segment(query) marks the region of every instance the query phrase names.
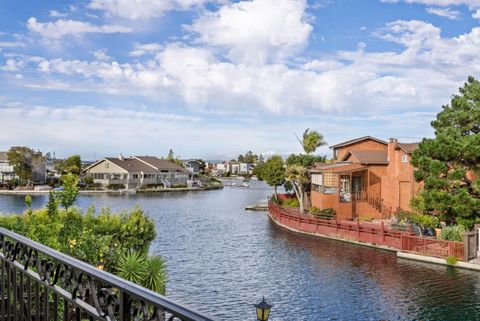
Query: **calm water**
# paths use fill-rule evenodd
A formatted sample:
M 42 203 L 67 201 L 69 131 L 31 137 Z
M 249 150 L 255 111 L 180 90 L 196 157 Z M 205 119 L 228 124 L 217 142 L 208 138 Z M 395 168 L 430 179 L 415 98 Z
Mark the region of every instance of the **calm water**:
M 339 242 L 298 235 L 282 230 L 269 221 L 264 212 L 244 212 L 244 206 L 255 202 L 271 193 L 270 189 L 261 183 L 255 181 L 249 189 L 229 188 L 217 191 L 125 196 L 80 196 L 78 206 L 84 208 L 96 203 L 97 209 L 105 205 L 119 211 L 139 204 L 156 220 L 159 234 L 153 246 L 154 251 L 164 256 L 168 263 L 169 280 L 167 291 L 169 296 L 194 308 L 223 320 L 255 320 L 253 303 L 264 294 L 274 303 L 271 321 L 318 320 L 480 320 L 480 273 L 472 272 L 398 259 L 393 253 Z M 23 197 L 13 196 L 0 196 L 0 212 L 18 212 L 24 209 Z M 47 196 L 33 196 L 33 206 L 43 206 L 47 201 Z

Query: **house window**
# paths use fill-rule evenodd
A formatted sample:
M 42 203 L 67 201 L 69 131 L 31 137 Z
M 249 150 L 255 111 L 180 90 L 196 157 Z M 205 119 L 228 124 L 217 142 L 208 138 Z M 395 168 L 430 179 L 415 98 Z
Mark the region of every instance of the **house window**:
M 133 179 L 138 179 L 138 174 L 133 174 Z
M 340 201 L 343 202 L 350 202 L 351 200 L 351 195 L 350 180 L 350 176 L 347 176 L 344 175 L 340 176 Z
M 331 173 L 325 172 L 327 173 L 323 173 L 323 193 L 326 194 L 333 194 L 337 193 L 338 189 L 338 175 Z
M 408 156 L 409 155 L 406 154 L 402 155 L 402 163 L 408 163 Z

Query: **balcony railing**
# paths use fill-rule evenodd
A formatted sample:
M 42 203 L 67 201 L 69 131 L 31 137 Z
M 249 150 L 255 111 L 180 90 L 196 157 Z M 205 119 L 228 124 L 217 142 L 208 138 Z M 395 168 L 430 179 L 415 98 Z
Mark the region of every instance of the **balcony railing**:
M 20 321 L 81 320 L 130 321 L 143 320 L 168 321 L 213 320 L 213 319 L 189 309 L 163 296 L 78 260 L 5 229 L 0 227 L 0 321 Z

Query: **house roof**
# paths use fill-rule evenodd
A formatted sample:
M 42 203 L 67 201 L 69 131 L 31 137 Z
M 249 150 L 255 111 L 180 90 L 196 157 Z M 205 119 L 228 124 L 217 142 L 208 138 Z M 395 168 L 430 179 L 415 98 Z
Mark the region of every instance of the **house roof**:
M 153 173 L 157 172 L 153 166 L 150 166 L 139 160 L 135 158 L 122 158 L 124 159 L 116 158 L 104 158 L 107 160 L 113 163 L 128 172 L 136 172 Z
M 0 161 L 8 161 L 8 159 L 7 152 L 0 152 Z
M 342 166 L 350 164 L 352 164 L 352 162 L 348 161 L 346 162 L 327 163 L 317 162 L 315 162 L 313 168 L 312 168 L 313 170 L 318 169 L 322 169 L 333 168 Z
M 315 173 L 327 172 L 330 173 L 338 173 L 336 174 L 352 172 L 365 169 L 368 167 L 358 163 L 338 163 L 330 166 L 325 166 L 318 168 L 311 169 L 310 172 Z
M 398 143 L 396 147 L 397 147 L 403 150 L 405 153 L 410 154 L 414 152 L 414 150 L 415 150 L 419 147 L 419 143 Z
M 342 160 L 346 160 L 351 155 L 357 159 L 360 163 L 365 164 L 388 164 L 388 153 L 387 151 L 365 150 L 351 150 L 344 156 Z
M 157 158 L 159 157 L 149 156 L 135 156 L 134 159 L 136 159 L 145 164 L 147 164 L 154 168 L 158 170 L 170 170 L 180 172 L 190 173 L 188 170 L 168 160 L 162 159 Z
M 371 136 L 364 136 L 362 137 L 350 140 L 343 142 L 330 146 L 330 148 L 335 148 L 342 147 L 357 143 L 358 142 L 366 140 L 372 140 L 385 145 L 389 145 L 388 144 L 387 142 Z

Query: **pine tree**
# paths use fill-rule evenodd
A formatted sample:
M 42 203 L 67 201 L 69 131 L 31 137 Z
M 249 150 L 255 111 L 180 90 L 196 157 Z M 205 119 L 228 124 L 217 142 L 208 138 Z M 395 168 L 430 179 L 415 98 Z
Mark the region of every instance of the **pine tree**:
M 414 175 L 417 181 L 423 181 L 424 185 L 422 190 L 414 201 L 414 207 L 427 213 L 433 214 L 450 223 L 458 223 L 470 228 L 476 222 L 480 221 L 480 91 L 480 82 L 469 76 L 467 83 L 460 90 L 460 94 L 453 96 L 450 105 L 443 106 L 442 110 L 431 124 L 435 131 L 435 137 L 430 139 L 423 139 L 419 147 L 413 154 L 412 163 L 416 168 Z

